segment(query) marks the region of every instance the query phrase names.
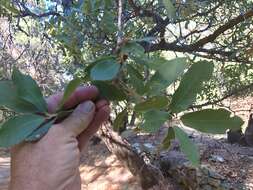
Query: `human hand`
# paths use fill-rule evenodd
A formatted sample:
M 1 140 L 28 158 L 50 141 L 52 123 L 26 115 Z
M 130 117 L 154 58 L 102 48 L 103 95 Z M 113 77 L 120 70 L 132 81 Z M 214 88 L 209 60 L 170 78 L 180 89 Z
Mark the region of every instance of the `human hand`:
M 80 153 L 85 147 L 88 141 L 98 129 L 100 125 L 108 119 L 110 110 L 107 100 L 100 100 L 95 103 L 91 102 L 98 96 L 98 92 L 97 88 L 93 86 L 87 87 L 78 87 L 63 107 L 69 109 L 77 106 L 71 115 L 59 124 L 55 124 L 41 140 L 36 143 L 22 143 L 12 148 L 11 153 L 11 177 L 10 190 L 64 190 L 81 190 L 81 183 L 79 169 Z M 59 93 L 52 96 L 47 99 L 48 107 L 49 112 L 54 113 L 61 100 L 63 93 Z

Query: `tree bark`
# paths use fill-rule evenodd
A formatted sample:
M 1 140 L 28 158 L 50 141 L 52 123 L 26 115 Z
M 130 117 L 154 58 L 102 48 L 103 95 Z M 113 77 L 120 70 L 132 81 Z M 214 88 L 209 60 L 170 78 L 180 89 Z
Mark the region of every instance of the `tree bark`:
M 166 183 L 171 185 L 174 187 L 171 189 L 190 190 L 194 189 L 197 190 L 207 190 L 211 189 L 216 190 L 227 190 L 230 188 L 229 185 L 224 177 L 204 166 L 200 166 L 199 168 L 192 167 L 189 162 L 181 152 L 175 151 L 169 151 L 165 157 L 161 157 L 155 161 L 151 163 L 158 167 L 155 167 L 144 162 L 143 158 L 138 154 L 134 150 L 128 142 L 111 129 L 109 125 L 104 125 L 99 131 L 99 136 L 103 141 L 107 147 L 110 152 L 117 156 L 117 157 L 130 171 L 133 175 L 137 177 L 143 189 L 146 190 L 153 187 L 160 189 L 164 189 L 165 188 L 160 188 L 162 184 L 164 187 L 164 176 L 168 177 L 168 181 Z
M 148 189 L 154 186 L 159 184 L 160 181 L 159 176 L 159 170 L 145 163 L 143 159 L 136 153 L 128 142 L 122 138 L 107 125 L 103 125 L 99 131 L 99 135 L 100 137 L 106 145 L 109 151 L 115 155 L 116 155 L 119 160 L 124 163 L 124 164 L 130 171 L 133 175 L 137 177 L 143 189 Z

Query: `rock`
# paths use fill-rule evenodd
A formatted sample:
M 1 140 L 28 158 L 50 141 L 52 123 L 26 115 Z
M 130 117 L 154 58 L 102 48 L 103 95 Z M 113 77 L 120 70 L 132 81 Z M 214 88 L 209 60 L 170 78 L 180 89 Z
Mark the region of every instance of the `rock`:
M 209 184 L 214 187 L 219 187 L 221 185 L 221 181 L 217 179 L 211 178 L 211 176 L 208 180 L 208 184 Z
M 245 139 L 247 143 L 249 146 L 253 146 L 253 114 L 250 114 L 248 122 L 248 125 L 245 131 Z
M 150 143 L 144 143 L 143 146 L 144 151 L 148 151 L 147 152 L 153 153 L 156 147 L 152 144 Z
M 227 133 L 227 138 L 228 142 L 232 144 L 235 143 L 239 143 L 240 140 L 243 136 L 242 130 L 240 129 L 235 131 L 229 130 Z
M 132 144 L 132 146 L 137 153 L 140 154 L 142 152 L 141 147 L 139 143 L 136 143 Z
M 218 155 L 211 155 L 211 158 L 209 160 L 216 162 L 220 162 L 221 163 L 225 162 L 225 159 L 222 157 Z

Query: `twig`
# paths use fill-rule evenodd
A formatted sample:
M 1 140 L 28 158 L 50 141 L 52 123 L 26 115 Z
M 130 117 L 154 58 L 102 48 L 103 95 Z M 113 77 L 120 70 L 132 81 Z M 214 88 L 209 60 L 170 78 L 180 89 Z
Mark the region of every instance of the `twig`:
M 123 38 L 123 26 L 122 19 L 123 5 L 122 0 L 118 0 L 118 23 L 117 27 L 118 26 L 117 40 L 117 44 L 116 51 L 119 49 L 121 44 L 122 44 Z
M 22 51 L 19 56 L 15 59 L 15 63 L 16 62 L 21 58 L 28 48 L 26 48 L 23 50 Z
M 20 8 L 22 7 L 23 11 L 20 11 L 21 14 L 16 15 L 15 17 L 20 18 L 28 17 L 29 16 L 35 18 L 41 18 L 51 16 L 58 16 L 62 17 L 63 16 L 59 13 L 54 11 L 50 11 L 45 13 L 37 14 L 33 12 L 26 6 L 24 2 L 19 2 Z
M 228 94 L 221 98 L 217 100 L 213 101 L 209 101 L 205 103 L 197 105 L 193 105 L 190 107 L 191 109 L 196 108 L 200 108 L 205 106 L 212 105 L 216 104 L 226 99 L 239 93 L 249 89 L 253 88 L 253 83 L 250 84 L 245 86 L 234 90 Z

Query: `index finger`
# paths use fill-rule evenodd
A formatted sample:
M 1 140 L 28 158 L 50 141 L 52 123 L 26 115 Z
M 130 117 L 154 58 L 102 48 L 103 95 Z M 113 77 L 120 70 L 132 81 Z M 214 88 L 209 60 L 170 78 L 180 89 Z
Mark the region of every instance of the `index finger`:
M 67 109 L 74 107 L 80 103 L 87 100 L 95 100 L 99 93 L 97 88 L 94 86 L 82 86 L 77 88 L 66 102 L 64 105 L 64 108 Z M 46 99 L 48 106 L 48 112 L 50 113 L 54 113 L 57 109 L 62 99 L 64 93 L 63 92 L 59 92 L 55 94 Z

